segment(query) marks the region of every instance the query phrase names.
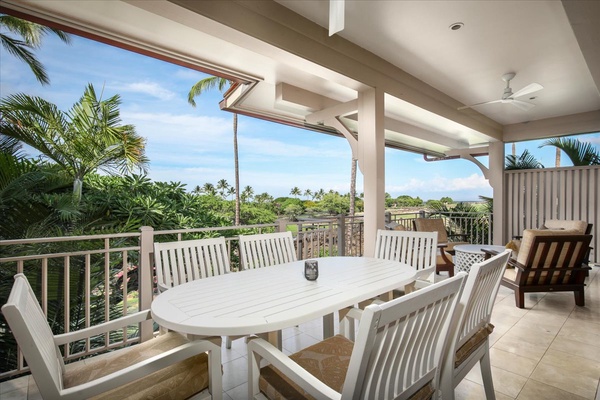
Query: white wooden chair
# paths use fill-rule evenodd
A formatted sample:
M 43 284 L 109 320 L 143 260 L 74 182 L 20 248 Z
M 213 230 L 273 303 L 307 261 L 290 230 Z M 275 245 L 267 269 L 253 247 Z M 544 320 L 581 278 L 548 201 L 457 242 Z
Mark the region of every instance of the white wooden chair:
M 172 287 L 191 281 L 224 274 L 230 272 L 230 263 L 226 243 L 224 237 L 158 243 L 154 243 L 154 257 L 156 270 L 158 291 L 162 292 Z
M 377 235 L 375 253 L 374 257 L 377 258 L 401 262 L 409 265 L 417 271 L 415 282 L 420 282 L 426 285 L 432 283 L 429 279 L 433 276 L 436 267 L 437 247 L 437 232 L 421 232 L 386 230 L 378 230 Z M 414 283 L 406 286 L 414 287 Z
M 1 309 L 21 349 L 41 394 L 44 399 L 131 399 L 156 398 L 165 392 L 171 392 L 175 398 L 203 398 L 222 399 L 221 347 L 207 340 L 190 342 L 180 334 L 172 332 L 130 347 L 65 365 L 62 358 L 59 346 L 86 339 L 151 319 L 149 310 L 140 312 L 88 328 L 59 335 L 54 335 L 26 277 L 18 273 L 7 302 Z
M 414 281 L 404 286 L 404 293 L 410 293 L 416 289 L 424 287 L 433 283 L 433 276 L 436 268 L 437 246 L 437 232 L 420 232 L 393 230 L 380 230 L 377 231 L 375 252 L 374 257 L 376 258 L 401 262 L 409 265 L 417 271 Z M 353 322 L 355 318 L 355 314 L 350 307 L 339 312 L 340 322 L 340 332 L 352 340 L 354 340 L 355 334 L 355 325 Z M 368 304 L 374 302 L 381 303 L 381 299 L 374 299 L 361 303 L 358 308 L 363 308 Z M 397 297 L 403 294 L 400 290 L 394 290 L 393 297 Z M 347 319 L 346 312 L 351 312 Z
M 480 263 L 476 263 L 470 270 L 458 307 L 457 312 L 450 330 L 450 339 L 442 366 L 441 387 L 443 400 L 454 399 L 454 389 L 479 361 L 487 400 L 495 400 L 489 353 L 489 335 L 493 330 L 490 319 L 495 300 L 511 251 L 506 249 L 504 252 Z
M 304 398 L 308 395 L 318 399 L 397 399 L 428 398 L 435 396 L 439 382 L 439 368 L 451 320 L 462 289 L 465 273 L 461 273 L 454 277 L 383 304 L 371 304 L 363 311 L 357 339 L 355 343 L 340 335 L 329 338 L 288 357 L 263 339 L 251 339 L 248 344 L 248 377 L 249 398 Z M 271 364 L 260 368 L 263 359 Z
M 191 281 L 224 274 L 230 272 L 230 263 L 226 243 L 224 237 L 211 238 L 160 243 L 154 242 L 154 257 L 156 270 L 158 291 L 161 293 L 175 286 Z M 231 338 L 226 336 L 226 348 L 231 348 Z
M 260 268 L 295 261 L 297 260 L 293 237 L 291 231 L 272 233 L 248 235 L 239 235 L 240 262 L 243 269 L 249 269 Z

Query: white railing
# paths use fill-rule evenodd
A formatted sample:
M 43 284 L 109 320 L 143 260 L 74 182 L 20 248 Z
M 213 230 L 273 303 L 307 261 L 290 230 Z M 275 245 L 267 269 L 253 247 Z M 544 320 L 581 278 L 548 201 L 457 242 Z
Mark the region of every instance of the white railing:
M 362 255 L 362 219 L 341 217 L 336 219 L 293 222 L 282 221 L 272 224 L 155 231 L 150 227 L 142 227 L 140 232 L 130 233 L 0 241 L 0 303 L 4 305 L 12 286 L 12 277 L 17 273 L 23 273 L 28 277 L 55 334 L 65 333 L 114 319 L 133 311 L 149 309 L 155 292 L 153 268 L 153 243 L 216 236 L 226 236 L 232 267 L 236 270 L 239 262 L 237 242 L 240 234 L 260 233 L 292 228 L 295 233 L 298 259 L 335 255 Z M 138 326 L 124 328 L 109 335 L 71 344 L 62 350 L 66 361 L 151 338 L 156 327 L 143 323 Z M 27 371 L 22 355 L 4 319 L 0 315 L 0 379 L 5 379 Z
M 437 212 L 421 211 L 419 212 L 411 212 L 391 215 L 391 221 L 401 225 L 407 230 L 413 230 L 413 221 L 417 218 L 439 218 L 443 219 L 447 230 L 450 234 L 456 234 L 465 235 L 465 241 L 475 244 L 492 244 L 492 213 L 480 212 L 475 213 L 471 212 L 436 211 Z
M 12 275 L 23 272 L 30 281 L 55 334 L 76 330 L 120 317 L 134 311 L 149 309 L 155 292 L 153 265 L 153 245 L 155 241 L 165 242 L 223 235 L 227 241 L 232 268 L 236 271 L 239 264 L 238 237 L 242 234 L 264 233 L 288 229 L 294 232 L 298 259 L 338 255 L 361 256 L 363 251 L 363 217 L 339 217 L 339 218 L 292 222 L 286 221 L 270 224 L 153 231 L 153 227 L 141 227 L 141 232 L 99 235 L 0 241 L 0 302 L 4 304 L 12 286 Z M 151 338 L 156 327 L 149 324 L 140 324 L 88 341 L 73 343 L 62 350 L 66 361 Z M 24 360 L 4 320 L 0 316 L 0 361 L 0 380 L 26 371 Z M 455 230 L 466 231 L 479 216 L 451 216 L 444 216 Z M 407 224 L 420 214 L 397 216 L 402 224 Z M 482 234 L 475 233 L 473 238 L 486 237 Z

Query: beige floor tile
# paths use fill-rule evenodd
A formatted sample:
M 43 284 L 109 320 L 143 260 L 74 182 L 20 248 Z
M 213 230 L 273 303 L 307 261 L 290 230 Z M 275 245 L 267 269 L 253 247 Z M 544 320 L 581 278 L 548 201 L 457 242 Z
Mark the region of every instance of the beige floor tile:
M 523 388 L 516 400 L 541 400 L 539 399 L 548 400 L 584 400 L 585 398 L 559 389 L 534 380 L 530 379 Z
M 573 307 L 572 305 L 567 312 L 562 313 L 548 312 L 548 310 L 543 310 L 537 307 L 529 311 L 520 321 L 526 323 L 526 322 L 535 323 L 542 323 L 549 326 L 556 327 L 562 327 L 568 319 L 568 318 L 572 311 Z
M 584 307 L 575 307 L 575 308 L 570 316 L 570 319 L 581 321 L 589 322 L 597 324 L 600 324 L 600 307 L 592 308 L 589 304 Z
M 492 366 L 492 377 L 495 391 L 503 394 L 515 399 L 527 381 L 527 378 L 511 372 Z M 483 381 L 478 363 L 467 375 L 465 378 L 478 384 L 483 386 Z
M 506 334 L 515 337 L 530 343 L 547 347 L 550 345 L 560 330 L 560 326 L 539 322 L 525 321 L 521 320 Z
M 242 357 L 234 360 L 227 363 L 223 364 L 223 390 L 226 391 L 230 390 L 242 384 L 247 381 L 248 367 L 248 361 L 246 357 Z
M 560 337 L 564 336 L 564 337 L 575 340 L 579 342 L 586 343 L 597 346 L 600 346 L 600 324 L 588 321 L 581 321 L 573 318 L 569 318 L 557 335 Z
M 588 343 L 583 343 L 567 337 L 565 336 L 557 336 L 553 343 L 551 344 L 550 349 L 565 352 L 574 355 L 589 359 L 589 360 L 594 361 L 600 360 L 600 347 L 592 345 Z M 600 345 L 600 341 L 596 341 L 595 344 Z
M 284 350 L 289 352 L 288 354 L 292 354 L 300 350 L 310 346 L 319 342 L 319 340 L 305 333 L 283 340 L 283 346 L 282 346 Z
M 4 382 L 0 382 L 0 395 L 17 390 L 17 389 L 21 390 L 22 389 L 27 388 L 28 385 L 29 375 L 24 376 L 9 380 Z
M 480 400 L 485 399 L 485 392 L 483 386 L 467 379 L 463 379 L 455 389 L 455 400 Z M 495 390 L 496 400 L 514 400 L 514 397 L 511 397 L 497 391 Z
M 536 342 L 534 337 L 522 337 L 518 335 L 513 335 L 511 331 L 509 331 L 493 345 L 493 348 L 505 351 L 524 357 L 531 359 L 537 362 L 543 357 L 549 345 L 544 345 Z
M 530 311 L 527 309 L 521 309 L 515 306 L 514 298 L 512 295 L 495 304 L 492 316 L 495 317 L 502 315 L 517 317 L 519 319 L 528 313 Z
M 516 354 L 493 348 L 491 348 L 490 353 L 491 365 L 493 366 L 519 375 L 528 378 L 534 370 L 538 362 L 534 360 L 524 357 L 522 357 Z
M 540 362 L 532 374 L 531 379 L 553 386 L 588 399 L 593 399 L 597 389 L 600 376 L 600 362 L 594 362 L 588 359 L 562 352 L 553 350 L 549 350 Z

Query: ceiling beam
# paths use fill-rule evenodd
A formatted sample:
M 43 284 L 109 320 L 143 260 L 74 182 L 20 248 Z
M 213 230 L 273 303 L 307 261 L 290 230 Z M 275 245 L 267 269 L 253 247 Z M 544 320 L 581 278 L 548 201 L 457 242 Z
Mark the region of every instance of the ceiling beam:
M 503 142 L 514 142 L 547 138 L 550 137 L 583 134 L 587 133 L 600 132 L 600 110 L 588 112 L 527 122 L 507 125 L 504 128 Z
M 326 29 L 299 15 L 274 1 L 226 0 L 216 1 L 168 0 L 171 2 L 280 49 L 371 87 L 384 89 L 386 93 L 482 133 L 500 141 L 502 134 L 502 125 L 477 112 L 463 113 L 456 109 L 463 104 L 379 57 L 337 35 L 329 37 Z

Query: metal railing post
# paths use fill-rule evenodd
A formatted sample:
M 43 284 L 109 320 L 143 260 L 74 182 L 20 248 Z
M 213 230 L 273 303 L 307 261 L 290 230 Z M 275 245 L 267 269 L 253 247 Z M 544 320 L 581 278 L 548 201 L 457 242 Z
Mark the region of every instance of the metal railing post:
M 345 256 L 346 254 L 346 235 L 345 214 L 344 216 L 343 214 L 338 216 L 338 228 L 337 232 L 338 236 L 338 255 L 341 256 Z
M 142 226 L 140 240 L 140 253 L 139 257 L 140 263 L 138 270 L 139 274 L 139 285 L 138 289 L 139 293 L 139 311 L 150 309 L 153 296 L 153 273 L 151 253 L 153 253 L 154 231 L 153 227 L 147 226 Z M 153 338 L 153 324 L 151 320 L 140 323 L 140 341 L 145 341 Z

